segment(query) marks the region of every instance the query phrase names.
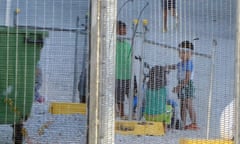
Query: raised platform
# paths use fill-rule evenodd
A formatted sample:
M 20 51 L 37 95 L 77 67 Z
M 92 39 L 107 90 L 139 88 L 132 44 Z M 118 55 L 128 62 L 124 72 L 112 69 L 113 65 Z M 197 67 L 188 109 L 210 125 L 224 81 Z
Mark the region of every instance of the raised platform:
M 120 120 L 115 122 L 115 131 L 117 134 L 128 135 L 143 135 L 160 136 L 165 134 L 163 122 L 146 122 L 132 121 L 124 120 Z M 86 113 L 86 108 L 87 108 L 85 103 L 68 103 L 58 102 L 54 102 L 50 104 L 49 111 L 52 114 L 81 114 L 85 115 Z
M 156 136 L 160 136 L 165 134 L 164 127 L 163 123 L 161 122 L 146 122 L 132 121 L 122 120 L 120 121 L 116 121 L 115 124 L 115 131 L 117 134 L 128 135 L 145 135 Z
M 210 140 L 204 139 L 180 139 L 179 144 L 234 144 L 234 142 L 230 140 L 213 139 L 208 139 Z
M 49 112 L 52 114 L 81 114 L 85 115 L 86 113 L 86 104 L 84 103 L 68 103 L 58 102 L 54 102 L 50 104 L 49 108 Z

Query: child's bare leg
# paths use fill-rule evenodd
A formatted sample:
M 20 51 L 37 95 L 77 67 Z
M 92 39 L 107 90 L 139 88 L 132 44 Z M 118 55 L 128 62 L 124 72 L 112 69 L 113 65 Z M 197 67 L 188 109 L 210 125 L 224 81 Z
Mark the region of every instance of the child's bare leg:
M 181 99 L 181 119 L 183 123 L 184 127 L 186 124 L 186 100 L 185 99 Z
M 121 103 L 119 105 L 118 103 L 119 115 L 120 117 L 124 116 L 124 105 L 125 104 Z
M 196 124 L 196 113 L 193 106 L 192 99 L 190 98 L 188 99 L 187 100 L 187 105 L 189 113 L 190 118 L 192 122 L 192 123 Z
M 177 16 L 176 11 L 173 7 L 172 9 L 172 16 L 175 17 Z
M 172 10 L 172 16 L 176 18 L 176 23 L 178 23 L 178 16 L 176 12 L 176 9 L 174 7 Z
M 163 18 L 164 16 L 163 21 L 163 31 L 166 32 L 167 30 L 167 9 L 164 9 L 164 11 Z
M 165 121 L 163 121 L 164 133 L 168 132 L 167 131 L 167 125 Z

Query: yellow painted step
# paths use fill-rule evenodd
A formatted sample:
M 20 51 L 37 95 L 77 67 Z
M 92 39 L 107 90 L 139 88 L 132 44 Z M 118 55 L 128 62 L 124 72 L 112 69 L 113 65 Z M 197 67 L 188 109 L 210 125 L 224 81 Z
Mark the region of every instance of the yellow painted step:
M 145 135 L 160 136 L 165 134 L 164 129 L 163 123 L 161 122 L 145 122 L 133 121 L 121 120 L 115 122 L 115 131 L 117 134 L 128 135 Z M 58 102 L 54 102 L 50 104 L 49 111 L 52 114 L 86 114 L 86 104 L 84 103 L 68 103 Z
M 115 131 L 117 134 L 128 135 L 145 135 L 160 136 L 165 134 L 164 129 L 163 123 L 161 122 L 147 122 L 129 121 L 122 120 L 120 121 L 116 121 L 115 124 Z
M 81 114 L 85 115 L 86 113 L 86 104 L 84 103 L 66 103 L 58 102 L 54 102 L 50 104 L 49 111 L 52 114 Z
M 208 140 L 206 139 L 180 139 L 179 144 L 234 144 L 234 142 L 230 140 L 213 139 Z

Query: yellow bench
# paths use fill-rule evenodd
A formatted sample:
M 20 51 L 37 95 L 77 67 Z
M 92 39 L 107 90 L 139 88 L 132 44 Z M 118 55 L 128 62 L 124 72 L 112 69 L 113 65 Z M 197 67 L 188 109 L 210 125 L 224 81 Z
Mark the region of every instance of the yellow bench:
M 117 134 L 128 135 L 145 135 L 160 136 L 165 134 L 164 127 L 162 122 L 144 122 L 134 121 L 120 120 L 115 122 L 115 131 Z M 86 110 L 87 108 L 85 103 L 70 103 L 58 102 L 54 102 L 50 104 L 49 108 L 49 112 L 52 114 L 81 114 L 85 115 L 86 114 Z
M 163 123 L 161 122 L 146 122 L 132 121 L 122 120 L 120 121 L 116 121 L 115 124 L 115 131 L 117 134 L 128 135 L 147 135 L 156 136 L 160 136 L 165 134 L 164 127 Z
M 234 144 L 234 142 L 230 140 L 213 139 L 208 139 L 210 140 L 204 139 L 180 139 L 179 144 Z
M 52 114 L 81 114 L 85 115 L 86 113 L 86 104 L 84 103 L 68 103 L 58 102 L 54 102 L 50 104 L 49 111 Z

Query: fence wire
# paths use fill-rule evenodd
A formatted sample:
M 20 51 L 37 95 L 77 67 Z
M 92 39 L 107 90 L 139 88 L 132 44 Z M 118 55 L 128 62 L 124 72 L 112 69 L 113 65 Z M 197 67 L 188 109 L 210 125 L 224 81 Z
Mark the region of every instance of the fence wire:
M 235 74 L 234 69 L 235 64 L 234 59 L 236 35 L 234 32 L 236 29 L 236 11 L 232 9 L 235 8 L 236 1 L 206 1 L 202 2 L 198 1 L 175 1 L 175 12 L 176 18 L 172 14 L 173 10 L 168 10 L 167 19 L 167 29 L 164 25 L 164 11 L 162 7 L 162 1 L 145 1 L 130 1 L 126 6 L 124 2 L 120 1 L 118 6 L 122 11 L 118 13 L 118 20 L 124 21 L 127 25 L 127 33 L 126 38 L 132 47 L 134 54 L 132 75 L 136 75 L 138 86 L 138 92 L 132 97 L 137 97 L 140 108 L 136 109 L 142 113 L 140 120 L 138 116 L 132 118 L 141 121 L 147 121 L 146 116 L 148 113 L 146 107 L 150 107 L 152 111 L 159 111 L 165 107 L 161 105 L 161 102 L 166 103 L 170 100 L 176 102 L 176 107 L 175 116 L 172 120 L 178 120 L 185 123 L 181 114 L 183 110 L 181 106 L 181 100 L 177 94 L 172 92 L 173 88 L 178 84 L 177 75 L 177 70 L 172 70 L 167 74 L 165 87 L 167 91 L 164 98 L 160 97 L 163 96 L 155 91 L 158 89 L 151 90 L 151 86 L 146 81 L 142 82 L 144 77 L 149 76 L 150 83 L 152 81 L 155 89 L 159 78 L 151 78 L 151 74 L 150 68 L 162 67 L 178 63 L 181 60 L 179 56 L 179 45 L 182 41 L 187 40 L 191 42 L 194 46 L 194 53 L 192 58 L 194 67 L 193 76 L 194 89 L 193 108 L 195 109 L 198 128 L 186 127 L 194 121 L 191 111 L 187 115 L 186 125 L 178 129 L 176 127 L 176 121 L 174 123 L 173 129 L 168 129 L 164 136 L 160 137 L 156 140 L 151 140 L 146 136 L 142 136 L 138 139 L 129 140 L 133 143 L 139 143 L 140 141 L 144 143 L 173 143 L 178 143 L 180 139 L 200 139 L 205 140 L 220 139 L 230 139 L 233 137 L 234 125 L 232 122 L 235 118 L 228 115 L 234 114 L 234 111 L 227 108 L 227 114 L 222 111 L 232 102 L 234 103 L 235 94 L 234 86 L 235 82 L 234 77 Z M 117 135 L 122 141 L 127 139 L 118 134 Z M 152 113 L 149 115 L 159 116 Z M 146 110 L 143 112 L 141 106 Z M 152 99 L 158 102 L 151 102 Z M 165 120 L 159 120 L 161 123 Z M 154 98 L 158 96 L 158 99 Z M 119 139 L 118 143 L 121 143 Z
M 12 136 L 23 136 L 24 143 L 39 143 L 43 144 L 52 143 L 88 143 L 88 138 L 95 137 L 88 130 L 94 121 L 100 136 L 95 138 L 101 143 L 108 143 L 125 144 L 153 143 L 160 144 L 176 144 L 183 139 L 182 144 L 188 140 L 203 140 L 234 143 L 235 129 L 236 124 L 235 119 L 236 77 L 236 51 L 237 4 L 237 0 L 204 0 L 200 1 L 186 0 L 117 0 L 98 2 L 100 17 L 92 17 L 95 10 L 89 9 L 94 1 L 86 0 L 44 0 L 40 1 L 34 0 L 20 1 L 2 0 L 0 7 L 0 94 L 0 143 L 13 143 Z M 92 46 L 95 41 L 89 41 L 92 36 L 88 33 L 93 31 L 91 22 L 100 18 L 103 23 L 98 24 L 100 31 L 112 26 L 115 32 L 118 22 L 114 21 L 114 17 L 109 18 L 103 13 L 107 6 L 117 2 L 117 10 L 111 13 L 116 13 L 116 19 L 126 26 L 126 35 L 116 35 L 116 40 L 114 33 L 106 36 L 101 37 L 100 41 L 104 54 L 100 56 L 100 60 L 104 60 L 105 64 L 114 62 L 115 55 L 105 55 L 109 47 L 116 41 L 117 45 L 123 41 L 132 51 L 127 55 L 131 57 L 131 66 L 123 68 L 118 62 L 125 62 L 125 56 L 116 60 L 116 66 L 122 67 L 120 75 L 132 75 L 126 79 L 116 78 L 128 86 L 129 92 L 124 95 L 124 101 L 117 101 L 117 89 L 115 96 L 115 110 L 112 106 L 113 98 L 108 98 L 113 90 L 119 88 L 112 75 L 107 75 L 103 72 L 118 71 L 117 67 L 109 68 L 102 63 L 99 64 L 101 77 L 99 84 L 101 90 L 99 104 L 103 108 L 98 111 L 100 116 L 93 120 L 88 117 L 90 113 L 86 107 L 87 114 L 61 114 L 67 110 L 74 111 L 74 107 L 59 110 L 60 114 L 52 114 L 49 110 L 51 104 L 57 102 L 69 104 L 82 102 L 88 104 L 90 91 L 97 91 L 88 85 L 90 73 L 88 69 L 93 63 L 89 63 L 90 55 L 95 52 Z M 179 56 L 179 44 L 187 39 L 195 46 L 192 55 L 192 80 L 194 87 L 193 99 L 189 99 L 196 113 L 196 122 L 191 112 L 186 115 L 186 121 L 182 115 L 183 109 L 179 95 L 173 91 L 178 84 L 177 74 L 179 74 L 176 66 L 181 60 Z M 11 35 L 12 28 L 25 33 L 33 31 L 33 35 L 40 31 L 48 32 L 48 36 L 43 39 L 41 52 L 27 57 L 27 37 L 16 34 Z M 33 76 L 29 83 L 29 77 L 34 75 L 38 57 L 42 72 L 42 85 L 39 91 L 40 95 L 44 97 L 44 102 L 35 99 L 34 84 L 36 80 Z M 136 134 L 136 127 L 122 124 L 122 122 L 133 123 L 143 126 L 149 122 L 149 126 L 140 130 L 143 134 Z M 17 105 L 29 117 L 25 122 L 19 121 L 16 109 Z M 156 130 L 155 125 L 151 127 L 153 123 L 159 127 L 157 134 L 164 129 L 163 134 L 155 135 L 151 132 Z M 20 124 L 21 133 L 17 133 L 18 127 L 12 128 L 12 124 Z M 38 45 L 38 41 L 33 39 L 33 50 Z M 12 95 L 12 85 L 19 85 Z M 114 47 L 112 48 L 116 53 L 116 57 L 121 51 Z M 160 128 L 159 123 L 166 123 L 166 127 Z M 21 55 L 20 47 L 23 48 L 25 56 Z M 168 12 L 164 16 L 164 6 Z M 192 108 L 187 105 L 187 112 Z M 121 93 L 127 89 L 120 89 Z M 108 107 L 109 112 L 103 110 Z M 191 123 L 197 123 L 194 127 Z M 29 57 L 35 59 L 30 61 Z M 112 133 L 114 127 L 116 132 Z M 120 115 L 122 110 L 124 114 Z M 13 61 L 13 65 L 9 64 Z

